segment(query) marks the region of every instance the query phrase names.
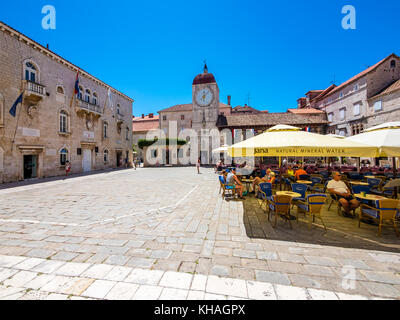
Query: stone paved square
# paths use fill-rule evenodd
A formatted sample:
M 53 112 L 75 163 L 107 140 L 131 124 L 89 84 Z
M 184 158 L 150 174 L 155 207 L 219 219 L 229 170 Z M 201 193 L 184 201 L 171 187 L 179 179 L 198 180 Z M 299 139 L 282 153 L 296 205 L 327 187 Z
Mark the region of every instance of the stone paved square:
M 202 175 L 197 175 L 192 167 L 176 168 L 152 168 L 116 171 L 22 186 L 0 186 L 0 295 L 13 299 L 173 299 L 330 299 L 400 299 L 400 243 L 391 228 L 384 228 L 382 237 L 377 237 L 377 227 L 364 224 L 359 228 L 356 220 L 338 216 L 335 210 L 324 206 L 323 215 L 328 230 L 324 231 L 318 220 L 309 230 L 307 222 L 303 217 L 293 224 L 293 231 L 281 220 L 275 230 L 256 199 L 250 196 L 244 201 L 221 199 L 217 178 L 212 169 L 202 168 Z M 20 291 L 19 287 L 29 288 L 30 294 Z

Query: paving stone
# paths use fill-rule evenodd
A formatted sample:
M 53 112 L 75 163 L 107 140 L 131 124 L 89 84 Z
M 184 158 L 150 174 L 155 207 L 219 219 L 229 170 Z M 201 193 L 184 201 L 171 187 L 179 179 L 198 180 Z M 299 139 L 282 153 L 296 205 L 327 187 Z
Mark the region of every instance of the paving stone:
M 127 264 L 127 263 L 131 258 L 127 256 L 121 255 L 110 255 L 105 261 L 106 264 L 115 265 L 119 265 L 123 266 Z
M 49 274 L 54 272 L 58 269 L 63 265 L 65 264 L 65 262 L 48 260 L 44 262 L 31 269 L 31 271 L 41 273 L 45 273 Z
M 363 286 L 367 288 L 368 291 L 371 295 L 384 297 L 387 298 L 391 298 L 400 299 L 400 291 L 397 289 L 392 285 L 383 283 L 369 282 L 363 282 Z
M 391 284 L 400 284 L 400 274 L 398 273 L 384 272 L 361 270 L 360 273 L 362 273 L 368 280 L 373 281 Z
M 8 256 L 0 255 L 0 267 L 12 267 L 26 260 L 28 259 L 24 257 Z
M 203 291 L 197 291 L 189 290 L 188 297 L 187 295 L 187 300 L 192 301 L 200 300 L 204 300 L 205 294 L 205 292 Z
M 218 276 L 226 277 L 230 276 L 232 272 L 230 267 L 225 266 L 214 265 L 211 269 L 210 274 Z
M 261 300 L 277 300 L 276 293 L 275 295 L 275 290 L 272 284 L 269 283 L 250 281 L 245 282 L 247 283 L 248 296 L 250 299 Z
M 311 298 L 306 289 L 292 286 L 276 285 L 275 284 L 275 288 L 276 294 L 279 300 L 310 300 Z
M 70 261 L 74 259 L 74 258 L 78 256 L 78 253 L 66 252 L 67 251 L 63 251 L 56 253 L 53 257 L 52 255 L 52 260 Z
M 368 298 L 364 296 L 358 295 L 353 295 L 339 292 L 335 292 L 335 293 L 339 298 L 341 300 L 368 300 Z
M 12 276 L 14 275 L 19 271 L 17 270 L 3 268 L 0 268 L 0 283 Z
M 24 287 L 25 284 L 29 282 L 37 276 L 37 273 L 33 272 L 25 271 L 20 271 L 14 275 L 10 278 L 4 281 L 4 285 L 8 286 L 19 287 Z
M 31 257 L 41 258 L 46 259 L 53 255 L 54 255 L 55 252 L 53 250 L 39 249 L 32 249 L 26 253 L 26 256 Z
M 124 281 L 124 280 L 132 270 L 132 268 L 125 267 L 121 266 L 115 266 L 110 272 L 103 277 L 105 280 L 120 281 Z
M 159 300 L 186 300 L 189 291 L 187 290 L 172 288 L 164 288 L 161 293 Z
M 287 275 L 277 272 L 273 272 L 260 270 L 256 270 L 255 272 L 257 281 L 272 283 L 277 284 L 281 284 L 290 285 L 290 281 Z
M 216 276 L 209 276 L 207 281 L 206 292 L 208 293 L 224 295 L 230 295 L 238 297 L 246 298 L 248 297 L 247 292 L 246 281 L 238 279 L 220 278 Z
M 338 296 L 333 292 L 331 291 L 314 289 L 308 288 L 310 289 L 306 289 L 313 300 L 338 300 Z
M 110 272 L 114 267 L 115 266 L 104 264 L 97 264 L 91 266 L 81 274 L 82 277 L 100 279 L 104 279 L 106 275 L 110 273 Z M 113 279 L 108 279 L 111 280 Z
M 145 284 L 148 285 L 158 285 L 164 273 L 164 271 L 156 270 L 133 269 L 131 273 L 126 277 L 124 281 L 143 285 Z
M 239 257 L 242 258 L 246 258 L 255 259 L 257 258 L 256 253 L 255 251 L 248 250 L 234 249 L 233 252 L 233 256 Z
M 275 252 L 257 251 L 256 254 L 258 259 L 265 260 L 278 260 L 278 256 Z
M 160 286 L 173 288 L 182 289 L 189 289 L 193 278 L 194 277 L 190 274 L 184 273 L 180 273 L 168 271 L 166 272 L 165 272 L 159 284 Z
M 117 282 L 106 280 L 95 280 L 81 295 L 93 298 L 103 299 L 110 291 L 114 286 Z
M 311 256 L 306 256 L 304 257 L 308 262 L 310 264 L 322 266 L 334 267 L 338 266 L 338 264 L 335 259 L 327 257 Z
M 137 267 L 148 268 L 152 267 L 155 262 L 155 259 L 139 258 L 134 258 L 131 258 L 126 265 L 126 266 L 133 267 Z
M 203 275 L 195 274 L 193 277 L 193 278 L 190 289 L 192 290 L 199 291 L 205 291 L 206 288 L 207 278 L 208 280 L 207 276 Z
M 180 266 L 178 271 L 181 272 L 190 273 L 194 273 L 196 269 L 197 265 L 196 263 L 190 262 L 182 262 Z
M 119 282 L 112 288 L 106 296 L 105 299 L 114 300 L 131 300 L 139 287 L 139 285 L 130 283 Z
M 42 263 L 47 260 L 36 258 L 29 258 L 22 261 L 22 262 L 12 267 L 16 269 L 29 271 L 30 270 L 36 266 Z
M 171 256 L 172 252 L 173 251 L 161 250 L 155 250 L 151 252 L 150 258 L 157 259 L 167 259 Z
M 141 285 L 137 290 L 133 297 L 133 300 L 156 300 L 160 298 L 161 293 L 164 288 L 159 286 Z
M 55 271 L 55 274 L 59 275 L 72 276 L 79 276 L 87 269 L 92 265 L 85 263 L 81 263 L 67 262 L 62 266 Z
M 25 284 L 24 287 L 27 288 L 37 290 L 41 288 L 55 278 L 55 275 L 44 274 L 40 274 L 42 275 L 39 275 L 35 278 Z

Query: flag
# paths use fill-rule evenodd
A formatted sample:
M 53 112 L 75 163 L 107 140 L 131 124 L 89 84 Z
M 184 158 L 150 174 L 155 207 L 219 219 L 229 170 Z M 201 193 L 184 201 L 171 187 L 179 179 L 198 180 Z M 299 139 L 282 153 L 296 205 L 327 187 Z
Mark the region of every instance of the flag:
M 9 111 L 10 114 L 14 117 L 16 117 L 16 109 L 18 104 L 21 103 L 22 103 L 23 97 L 23 93 L 21 93 Z
M 75 87 L 74 91 L 75 95 L 77 95 L 78 96 L 80 92 L 79 87 L 79 69 L 76 76 Z
M 311 132 L 311 128 L 310 127 L 306 127 L 305 130 L 307 132 Z
M 112 95 L 111 90 L 112 89 L 108 88 L 108 95 L 109 105 L 112 111 L 114 110 L 114 104 L 113 106 Z

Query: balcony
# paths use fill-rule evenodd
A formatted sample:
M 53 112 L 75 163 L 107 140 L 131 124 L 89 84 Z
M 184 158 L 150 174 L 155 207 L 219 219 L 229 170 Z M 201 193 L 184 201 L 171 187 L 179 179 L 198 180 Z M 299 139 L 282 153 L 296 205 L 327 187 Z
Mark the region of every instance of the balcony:
M 97 105 L 78 99 L 76 102 L 76 112 L 79 113 L 87 114 L 91 114 L 95 116 L 101 117 L 103 115 L 104 111 L 105 110 L 101 107 Z
M 115 116 L 115 118 L 117 121 L 117 123 L 121 123 L 121 125 L 124 121 L 124 115 L 119 113 L 118 112 Z
M 40 102 L 46 95 L 46 90 L 45 86 L 42 85 L 31 81 L 25 80 L 23 81 L 24 99 L 27 101 L 32 104 L 36 104 Z

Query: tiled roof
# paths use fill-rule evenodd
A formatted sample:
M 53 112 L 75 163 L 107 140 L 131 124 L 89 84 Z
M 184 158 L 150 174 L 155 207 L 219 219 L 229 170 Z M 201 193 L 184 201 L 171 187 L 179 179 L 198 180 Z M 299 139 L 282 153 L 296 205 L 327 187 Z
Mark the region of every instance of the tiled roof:
M 145 116 L 144 118 L 140 117 L 136 117 L 131 120 L 134 122 L 151 121 L 158 121 L 159 119 L 159 115 L 153 115 L 153 119 L 152 117 L 151 119 L 149 115 Z
M 132 131 L 135 132 L 146 132 L 153 129 L 158 129 L 159 127 L 159 116 L 157 115 L 158 116 L 154 116 L 154 118 L 149 118 L 147 115 L 144 119 L 142 118 L 134 118 L 132 122 Z
M 193 107 L 191 103 L 189 104 L 182 104 L 173 106 L 162 110 L 158 111 L 158 113 L 165 112 L 177 112 L 188 111 L 192 111 Z
M 327 124 L 328 122 L 325 113 L 312 115 L 297 114 L 291 113 L 260 113 L 256 114 L 252 114 L 234 115 L 226 116 L 226 124 L 225 126 L 229 127 L 252 126 L 273 126 L 277 124 L 295 125 L 322 124 Z
M 335 88 L 337 87 L 335 86 L 337 85 L 333 84 L 326 89 L 322 91 L 319 95 L 312 99 L 313 100 L 317 101 L 318 100 L 322 98 Z
M 176 105 L 162 110 L 158 111 L 158 113 L 165 112 L 177 112 L 192 111 L 193 109 L 193 105 L 191 104 L 179 104 L 181 105 Z M 223 103 L 220 103 L 219 106 L 221 108 L 229 108 L 232 107 L 228 105 Z
M 232 112 L 245 112 L 249 113 L 250 112 L 255 113 L 259 113 L 260 111 L 252 107 L 246 105 L 244 106 L 237 106 L 232 109 Z
M 383 63 L 389 59 L 395 57 L 395 58 L 399 58 L 398 56 L 393 53 L 384 59 L 380 61 L 374 65 L 370 67 L 353 77 L 343 83 L 334 89 L 326 95 L 326 97 L 338 91 L 339 91 L 351 83 L 359 79 L 373 71 Z
M 398 90 L 400 90 L 400 80 L 398 80 L 396 81 L 387 87 L 385 88 L 379 93 L 371 98 L 370 99 L 376 98 L 376 97 L 392 93 Z
M 304 108 L 300 109 L 288 109 L 288 112 L 296 114 L 317 114 L 324 113 L 324 111 L 312 108 Z

